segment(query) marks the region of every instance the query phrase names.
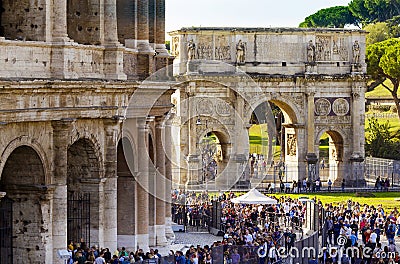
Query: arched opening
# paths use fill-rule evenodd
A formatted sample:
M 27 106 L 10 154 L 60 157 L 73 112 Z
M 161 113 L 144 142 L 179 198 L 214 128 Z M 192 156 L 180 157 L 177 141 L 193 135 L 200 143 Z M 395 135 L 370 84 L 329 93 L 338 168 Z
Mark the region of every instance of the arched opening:
M 208 190 L 208 185 L 214 183 L 218 173 L 222 171 L 226 164 L 224 164 L 224 157 L 223 152 L 220 141 L 216 134 L 214 132 L 210 132 L 205 135 L 199 144 L 199 148 L 201 157 L 201 169 L 200 180 L 205 186 L 206 190 Z
M 100 31 L 101 27 L 100 12 L 100 4 L 90 1 L 79 1 L 67 0 L 67 28 L 68 36 L 72 39 L 78 43 L 82 44 L 93 45 L 97 45 L 101 44 L 101 36 Z
M 344 174 L 343 161 L 343 139 L 341 135 L 336 131 L 328 130 L 321 135 L 319 139 L 318 158 L 319 156 L 319 178 L 321 185 L 327 187 L 330 185 L 329 180 L 333 185 L 336 181 L 336 185 L 340 185 L 341 182 L 337 182 L 342 180 Z
M 1 175 L 0 184 L 0 191 L 6 192 L 6 197 L 2 199 L 0 211 L 7 214 L 0 214 L 0 239 L 1 237 L 0 246 L 1 252 L 0 259 L 0 263 L 44 263 L 45 259 L 46 245 L 45 244 L 47 232 L 42 232 L 47 229 L 46 220 L 43 214 L 45 206 L 48 206 L 42 197 L 45 193 L 45 174 L 42 160 L 34 149 L 28 146 L 19 146 L 8 157 Z
M 67 222 L 67 239 L 79 243 L 84 243 L 88 246 L 94 244 L 99 244 L 99 228 L 101 221 L 99 212 L 102 212 L 102 204 L 99 197 L 99 189 L 101 188 L 100 173 L 100 162 L 95 150 L 94 144 L 89 139 L 80 139 L 68 148 L 67 157 L 67 186 L 68 196 L 67 207 L 68 211 Z
M 116 6 L 117 12 L 117 23 L 118 39 L 120 43 L 126 44 L 125 41 L 127 39 L 136 39 L 135 21 L 136 7 L 135 5 L 136 1 L 124 0 L 118 0 L 116 1 L 117 7 Z
M 46 3 L 43 1 L 37 1 L 21 0 L 19 1 L 0 1 L 1 6 L 0 9 L 1 14 L 0 21 L 0 35 L 8 39 L 15 40 L 38 41 L 45 41 L 46 21 Z
M 249 130 L 249 150 L 248 165 L 245 172 L 250 180 L 252 187 L 262 186 L 266 188 L 270 185 L 271 190 L 276 190 L 282 184 L 287 186 L 298 180 L 298 167 L 297 138 L 296 131 L 293 125 L 297 120 L 293 110 L 289 105 L 281 101 L 276 100 L 272 100 L 267 102 L 263 102 L 258 105 L 251 114 Z
M 126 138 L 122 138 L 119 142 L 117 148 L 117 216 L 118 214 L 117 224 L 118 246 L 120 247 L 124 246 L 128 248 L 134 248 L 135 222 L 135 181 L 132 173 L 134 168 L 134 152 L 130 141 Z

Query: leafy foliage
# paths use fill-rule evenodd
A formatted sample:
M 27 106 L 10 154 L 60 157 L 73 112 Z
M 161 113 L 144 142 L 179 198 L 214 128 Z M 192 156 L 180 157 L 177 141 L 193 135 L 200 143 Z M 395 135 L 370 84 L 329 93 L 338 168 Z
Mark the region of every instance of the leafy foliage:
M 353 24 L 357 22 L 356 18 L 352 14 L 347 6 L 336 6 L 331 8 L 322 9 L 311 15 L 305 18 L 305 20 L 298 26 L 303 27 L 330 27 L 343 28 L 347 24 Z
M 382 124 L 380 124 L 376 118 L 372 117 L 368 121 L 368 128 L 366 129 L 367 133 L 365 149 L 366 155 L 376 157 L 392 159 L 400 159 L 400 149 L 399 134 L 390 133 L 390 126 L 388 121 Z
M 380 42 L 389 39 L 392 35 L 390 31 L 391 31 L 389 26 L 388 23 L 384 22 L 376 22 L 378 23 L 373 23 L 366 25 L 363 29 L 369 33 L 366 37 L 366 45 L 368 46 L 377 42 Z
M 398 91 L 400 82 L 400 39 L 391 38 L 387 40 L 373 44 L 368 46 L 366 52 L 366 56 L 368 65 L 367 72 L 372 77 L 375 82 L 372 84 L 375 88 L 377 83 L 381 85 L 390 92 L 394 100 L 397 109 L 397 113 L 400 120 L 400 100 L 398 95 Z M 389 79 L 393 86 L 389 86 L 384 83 L 385 79 Z
M 400 15 L 400 0 L 352 0 L 349 4 L 349 8 L 352 14 L 357 18 L 359 22 L 366 24 L 367 23 L 378 22 L 382 22 L 392 18 L 392 17 Z

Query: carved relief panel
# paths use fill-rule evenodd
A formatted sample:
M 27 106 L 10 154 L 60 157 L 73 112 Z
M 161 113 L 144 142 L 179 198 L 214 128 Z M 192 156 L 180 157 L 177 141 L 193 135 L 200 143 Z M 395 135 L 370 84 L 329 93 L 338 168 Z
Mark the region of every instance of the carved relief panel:
M 332 46 L 331 41 L 331 36 L 316 36 L 316 60 L 319 61 L 330 61 L 331 59 L 332 50 L 331 49 Z

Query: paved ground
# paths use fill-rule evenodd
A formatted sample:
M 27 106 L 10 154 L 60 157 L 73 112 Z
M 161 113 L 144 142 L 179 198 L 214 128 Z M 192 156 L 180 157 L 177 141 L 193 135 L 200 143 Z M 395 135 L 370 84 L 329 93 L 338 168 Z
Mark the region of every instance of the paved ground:
M 196 246 L 198 245 L 202 246 L 209 245 L 211 246 L 214 241 L 222 240 L 222 237 L 218 237 L 208 233 L 203 232 L 201 233 L 191 233 L 179 232 L 175 232 L 176 239 L 174 243 L 169 246 L 161 248 L 158 248 L 161 255 L 168 255 L 169 250 L 178 251 L 176 250 L 184 251 L 192 245 Z
M 196 246 L 198 245 L 202 246 L 207 245 L 211 245 L 215 241 L 222 240 L 222 237 L 215 236 L 211 234 L 203 232 L 199 233 L 191 233 L 179 232 L 175 232 L 176 239 L 174 243 L 169 246 L 161 248 L 158 248 L 162 255 L 168 255 L 169 250 L 174 250 L 174 252 L 178 250 L 184 251 L 192 245 Z M 400 252 L 400 236 L 395 238 L 397 248 Z M 385 236 L 381 236 L 381 241 L 383 246 L 387 245 L 387 240 Z M 361 239 L 361 236 L 358 238 Z

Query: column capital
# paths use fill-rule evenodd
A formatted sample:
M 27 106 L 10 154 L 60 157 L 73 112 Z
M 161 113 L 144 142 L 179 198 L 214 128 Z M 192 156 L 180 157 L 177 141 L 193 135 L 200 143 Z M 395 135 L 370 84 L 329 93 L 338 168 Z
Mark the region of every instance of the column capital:
M 55 120 L 51 121 L 51 124 L 54 130 L 58 131 L 67 130 L 71 129 L 74 124 L 75 124 L 76 120 L 75 118 L 63 118 L 59 120 Z

